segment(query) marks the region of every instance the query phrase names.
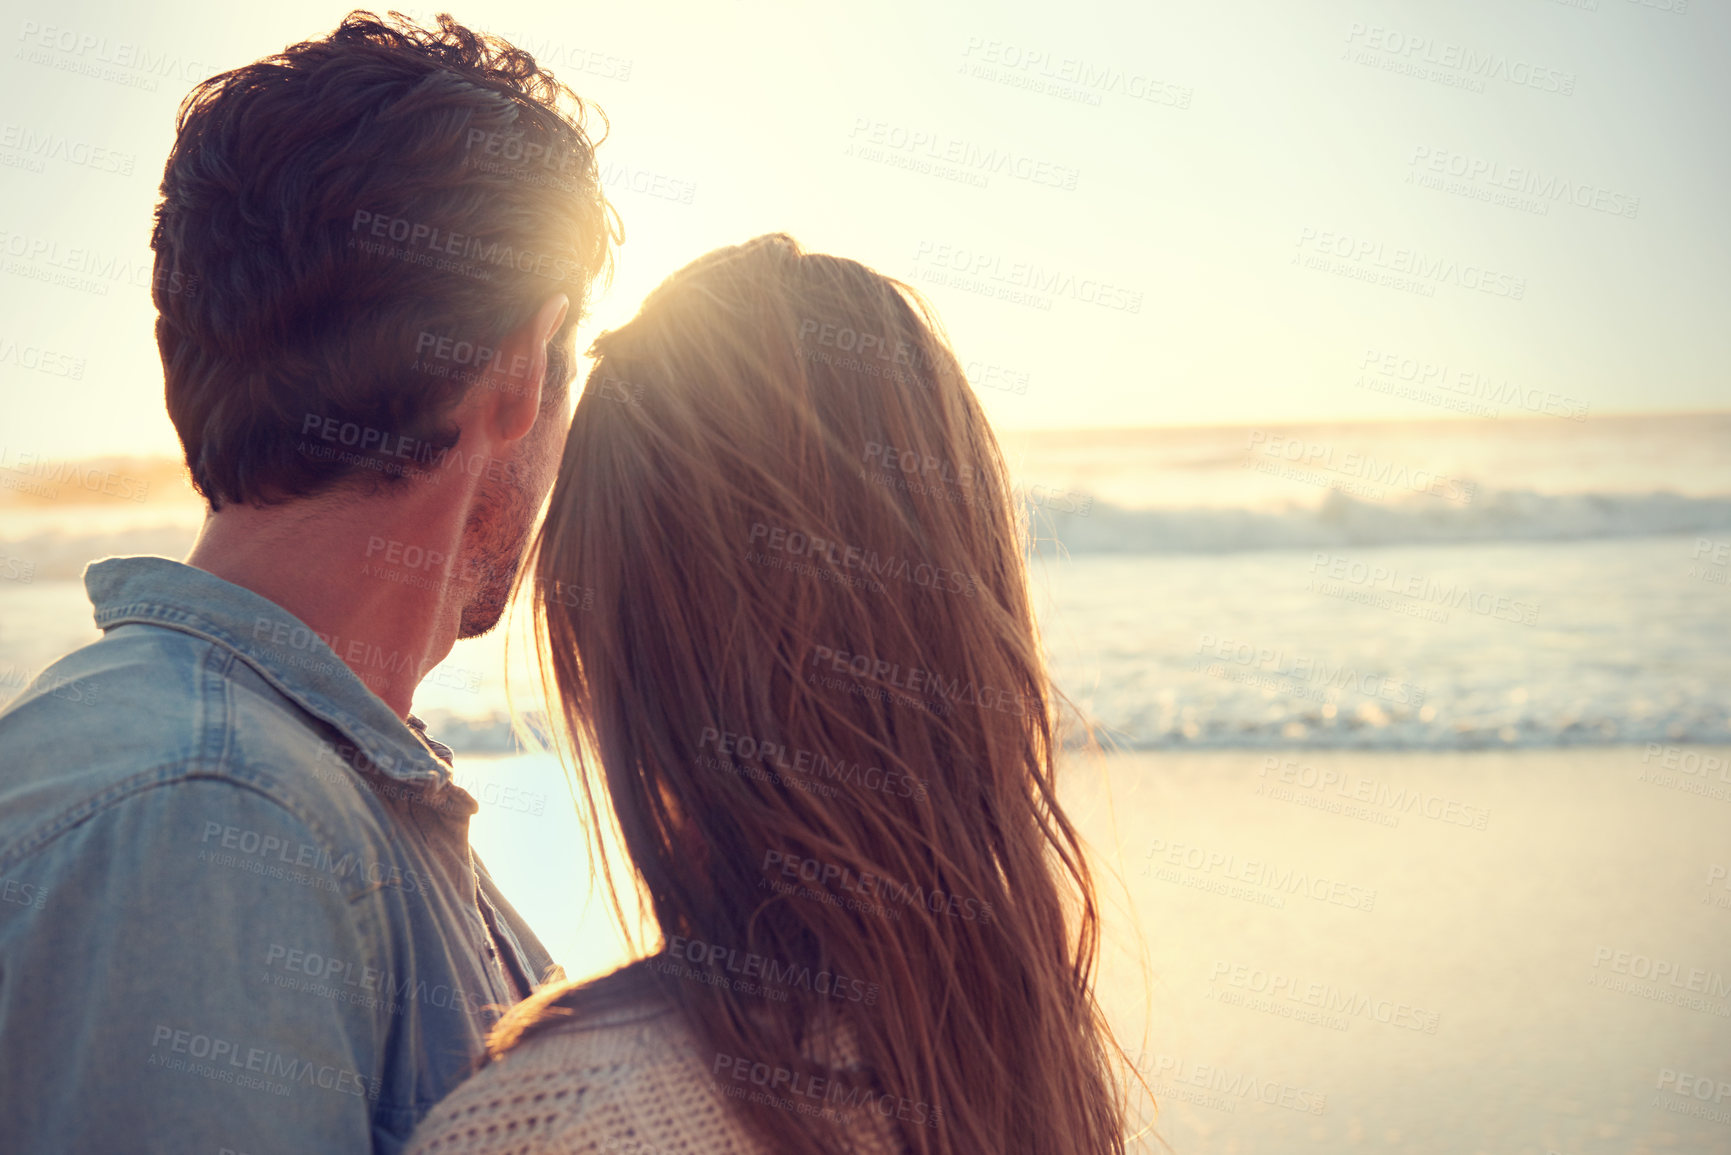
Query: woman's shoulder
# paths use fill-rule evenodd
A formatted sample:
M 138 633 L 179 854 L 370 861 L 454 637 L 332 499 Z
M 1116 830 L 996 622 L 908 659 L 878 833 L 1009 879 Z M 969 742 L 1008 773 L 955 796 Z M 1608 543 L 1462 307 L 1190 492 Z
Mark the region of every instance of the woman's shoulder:
M 591 1035 L 640 1027 L 646 1030 L 670 1030 L 682 1024 L 676 1008 L 656 981 L 645 959 L 590 981 L 558 983 L 541 989 L 507 1014 L 494 1038 L 536 1038 L 546 1033 Z
M 407 1151 L 412 1155 L 502 1155 L 506 1152 L 552 1155 L 603 1152 L 619 1155 L 671 1155 L 701 1150 L 737 1155 L 756 1155 L 762 1148 L 742 1130 L 708 1077 L 695 1036 L 676 1007 L 649 984 L 616 975 L 542 995 L 550 1021 L 524 1034 L 514 1046 L 460 1085 L 421 1122 Z

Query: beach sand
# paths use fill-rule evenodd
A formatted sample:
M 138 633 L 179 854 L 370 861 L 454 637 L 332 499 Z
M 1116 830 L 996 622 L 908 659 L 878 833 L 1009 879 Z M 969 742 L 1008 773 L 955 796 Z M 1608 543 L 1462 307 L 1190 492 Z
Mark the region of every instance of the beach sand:
M 1731 765 L 1731 750 L 1634 746 L 1470 752 L 1260 751 L 1161 752 L 1073 758 L 1067 767 L 1066 801 L 1096 853 L 1108 934 L 1098 989 L 1127 1049 L 1156 1089 L 1159 1136 L 1180 1153 L 1377 1151 L 1492 1155 L 1731 1151 Z M 460 758 L 459 777 L 482 801 L 473 840 L 499 882 L 574 978 L 601 973 L 629 957 L 599 900 L 585 901 L 584 844 L 563 779 L 549 757 Z

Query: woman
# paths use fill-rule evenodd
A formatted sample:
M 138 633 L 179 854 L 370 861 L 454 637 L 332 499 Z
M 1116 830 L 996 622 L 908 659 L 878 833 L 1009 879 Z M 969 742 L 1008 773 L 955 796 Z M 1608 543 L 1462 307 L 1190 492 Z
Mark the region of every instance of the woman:
M 659 953 L 591 984 L 544 989 L 508 1014 L 492 1038 L 488 1064 L 424 1120 L 413 1152 L 739 1152 L 1098 1153 L 1124 1150 L 1116 1048 L 1091 992 L 1098 922 L 1090 869 L 1054 789 L 1054 707 L 1030 607 L 1020 529 L 999 447 L 929 309 L 910 288 L 846 259 L 808 253 L 776 234 L 706 255 L 666 280 L 628 324 L 599 338 L 533 560 L 544 669 L 560 700 L 599 844 L 598 776 L 664 943 Z

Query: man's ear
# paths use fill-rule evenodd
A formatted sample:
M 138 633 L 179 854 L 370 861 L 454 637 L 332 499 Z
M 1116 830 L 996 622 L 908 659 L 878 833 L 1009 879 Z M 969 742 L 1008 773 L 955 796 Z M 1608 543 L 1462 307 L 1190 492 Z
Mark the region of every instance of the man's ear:
M 534 313 L 503 340 L 482 385 L 493 392 L 496 435 L 503 441 L 514 441 L 528 434 L 539 413 L 547 367 L 547 346 L 564 321 L 569 309 L 568 296 L 556 292 L 544 299 Z

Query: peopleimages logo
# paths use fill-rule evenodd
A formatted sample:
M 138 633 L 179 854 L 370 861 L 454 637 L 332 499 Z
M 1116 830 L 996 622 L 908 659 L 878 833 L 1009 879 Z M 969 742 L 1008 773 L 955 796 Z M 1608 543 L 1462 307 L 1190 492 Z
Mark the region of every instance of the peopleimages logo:
M 751 736 L 704 727 L 700 734 L 698 747 L 712 746 L 721 758 L 749 763 L 755 762 L 766 768 L 791 771 L 814 779 L 838 782 L 857 788 L 925 801 L 928 783 L 897 770 L 889 770 L 804 749 L 789 750 L 786 744 L 760 740 Z
M 36 696 L 46 695 L 75 704 L 97 705 L 99 687 L 76 678 L 69 678 L 63 675 L 45 672 L 38 676 L 13 663 L 0 663 L 0 698 L 10 697 L 12 693 L 29 687 Z
M 1038 703 L 1024 700 L 1021 695 L 987 686 L 978 686 L 970 679 L 964 682 L 959 677 L 945 678 L 942 674 L 916 667 L 905 667 L 889 660 L 819 645 L 813 647 L 810 665 L 900 692 L 903 696 L 895 700 L 912 705 L 930 699 L 935 712 L 947 713 L 952 705 L 978 705 L 983 709 L 1019 715 L 1038 708 Z M 808 683 L 813 681 L 813 674 L 808 672 Z
M 1077 188 L 1080 170 L 1048 160 L 1029 156 L 1007 148 L 987 147 L 937 131 L 856 116 L 850 136 L 850 151 L 863 146 L 959 166 L 964 170 L 985 176 L 1002 175 L 1037 185 L 1044 185 L 1068 191 Z
M 1397 566 L 1314 551 L 1309 573 L 1371 591 L 1393 595 L 1397 598 L 1449 609 L 1464 609 L 1479 616 L 1526 625 L 1534 625 L 1540 608 L 1537 604 L 1483 589 L 1477 590 L 1459 581 L 1443 581 L 1420 574 L 1404 572 Z
M 0 902 L 8 903 L 35 909 L 42 909 L 46 902 L 47 890 L 40 885 L 11 878 L 0 878 Z
M 1330 230 L 1302 227 L 1293 263 L 1309 255 L 1339 258 L 1371 280 L 1379 271 L 1396 277 L 1395 283 L 1405 284 L 1404 277 L 1434 293 L 1434 284 L 1452 284 L 1458 287 L 1516 301 L 1523 300 L 1527 283 L 1524 277 L 1494 270 L 1479 264 L 1427 254 L 1415 248 L 1390 246 L 1383 241 Z
M 1349 689 L 1368 697 L 1374 697 L 1400 705 L 1421 706 L 1427 694 L 1423 687 L 1375 673 L 1362 671 L 1345 663 L 1331 664 L 1326 660 L 1306 655 L 1290 656 L 1282 649 L 1217 637 L 1210 633 L 1202 633 L 1195 654 L 1241 666 L 1247 669 L 1326 690 Z
M 1509 193 L 1531 198 L 1542 215 L 1548 215 L 1548 203 L 1561 202 L 1609 215 L 1635 219 L 1639 210 L 1640 199 L 1586 182 L 1581 182 L 1526 166 L 1513 165 L 1423 145 L 1416 145 L 1409 160 L 1408 181 L 1455 192 L 1452 187 L 1439 183 L 1443 176 L 1455 178 L 1466 188 L 1479 190 L 1479 199 L 1493 199 L 1496 194 Z M 1517 199 L 1509 202 L 1514 207 L 1523 207 L 1523 203 Z M 1426 175 L 1435 179 L 1426 184 Z
M 955 592 L 971 598 L 975 596 L 977 583 L 973 575 L 947 569 L 927 562 L 883 556 L 876 551 L 817 535 L 758 522 L 750 528 L 748 541 L 776 553 L 798 558 L 821 559 L 833 571 L 855 571 L 874 592 L 883 592 L 882 579 L 896 580 L 936 592 Z
M 982 285 L 1028 291 L 1043 301 L 1058 297 L 1068 297 L 1081 303 L 1134 314 L 1141 313 L 1143 293 L 1096 279 L 1077 276 L 1067 271 L 1044 267 L 1027 262 L 1007 262 L 999 255 L 969 248 L 922 239 L 917 245 L 914 262 L 925 270 L 933 269 L 960 274 Z
M 43 161 L 56 160 L 71 165 L 119 175 L 132 175 L 136 161 L 136 155 L 111 150 L 50 131 L 38 131 L 30 127 L 8 122 L 0 126 L 0 148 L 14 154 L 27 163 L 8 167 L 25 167 L 32 171 L 44 171 Z
M 760 869 L 767 874 L 774 868 L 782 876 L 827 889 L 833 888 L 859 895 L 868 901 L 874 899 L 923 909 L 932 913 L 945 913 L 972 922 L 990 923 L 993 919 L 993 904 L 970 897 L 892 880 L 868 873 L 858 874 L 846 867 L 772 849 L 766 850 Z
M 80 380 L 85 376 L 86 358 L 32 344 L 22 344 L 16 340 L 0 336 L 0 365 L 10 364 L 21 368 L 71 380 Z
M 23 46 L 15 57 L 67 71 L 122 83 L 154 92 L 159 88 L 156 77 L 190 84 L 221 71 L 219 66 L 157 50 L 148 45 L 127 41 L 112 41 L 107 37 L 72 28 L 41 24 L 33 20 L 22 20 L 17 39 Z M 58 61 L 48 53 L 60 53 Z
M 1259 770 L 1259 778 L 1274 780 L 1257 785 L 1256 793 L 1309 805 L 1294 791 L 1310 791 L 1314 795 L 1332 795 L 1349 802 L 1364 803 L 1375 809 L 1359 816 L 1386 818 L 1381 825 L 1398 826 L 1398 815 L 1413 814 L 1444 824 L 1479 830 L 1487 830 L 1489 809 L 1454 799 L 1328 767 L 1321 767 L 1268 755 Z
M 1673 1094 L 1721 1104 L 1731 1097 L 1731 1081 L 1687 1073 L 1670 1068 L 1660 1068 L 1656 1088 L 1662 1090 L 1669 1089 Z
M 0 230 L 0 253 L 9 259 L 2 267 L 7 274 L 105 297 L 113 285 L 123 283 L 135 288 L 190 298 L 196 296 L 200 282 L 197 276 L 157 267 L 155 260 L 130 259 L 82 246 L 63 246 L 58 238 Z
M 431 984 L 410 974 L 399 978 L 371 966 L 275 942 L 267 948 L 264 963 L 267 973 L 262 977 L 274 987 L 365 1007 L 384 1009 L 395 1015 L 402 1012 L 407 1002 L 415 1001 L 441 1009 L 455 1007 L 479 1016 L 492 997 L 486 992 L 470 992 L 441 983 Z
M 1103 95 L 1117 95 L 1178 109 L 1189 109 L 1194 93 L 1192 88 L 1158 78 L 1154 70 L 1135 71 L 1006 41 L 970 35 L 963 50 L 961 71 L 971 76 L 1098 106 Z
M 1588 414 L 1588 405 L 1584 401 L 1550 391 L 1514 385 L 1506 378 L 1471 369 L 1452 369 L 1447 363 L 1412 357 L 1367 346 L 1359 368 L 1384 379 L 1386 383 L 1367 382 L 1363 373 L 1355 384 L 1382 392 L 1389 392 L 1394 380 L 1452 395 L 1449 406 L 1481 416 L 1497 416 L 1497 406 L 1516 406 L 1531 413 L 1584 421 Z
M 1675 789 L 1720 801 L 1731 801 L 1731 787 L 1718 783 L 1731 783 L 1731 758 L 1678 746 L 1647 743 L 1641 759 L 1641 766 L 1646 768 L 1638 770 L 1637 779 L 1662 787 Z
M 1731 985 L 1724 973 L 1697 967 L 1685 967 L 1681 963 L 1640 953 L 1601 946 L 1595 949 L 1593 963 L 1595 969 L 1608 964 L 1608 970 L 1614 974 L 1660 983 L 1692 993 L 1704 994 L 1717 999 L 1731 996 Z
M 870 1086 L 848 1083 L 844 1077 L 805 1074 L 743 1057 L 717 1053 L 711 1073 L 718 1082 L 727 1079 L 754 1084 L 765 1089 L 754 1095 L 741 1088 L 722 1086 L 721 1091 L 730 1097 L 776 1106 L 804 1114 L 820 1114 L 837 1121 L 849 1120 L 856 1111 L 874 1112 L 886 1118 L 894 1118 L 925 1126 L 937 1126 L 942 1117 L 941 1106 L 873 1090 Z M 814 1101 L 806 1103 L 776 1094 L 783 1091 L 788 1095 Z
M 1374 909 L 1377 890 L 1313 874 L 1303 869 L 1259 859 L 1241 859 L 1235 854 L 1215 849 L 1154 838 L 1146 856 L 1150 860 L 1143 874 L 1154 874 L 1153 868 L 1161 863 L 1205 876 L 1219 873 L 1220 879 L 1244 883 L 1283 895 L 1300 895 L 1317 901 L 1368 912 Z M 1176 871 L 1164 871 L 1166 881 L 1191 881 L 1171 877 Z M 1206 884 L 1199 889 L 1213 889 Z
M 0 479 L 0 484 L 9 489 L 18 489 L 53 499 L 60 496 L 59 485 L 64 484 L 87 492 L 142 503 L 149 496 L 149 482 L 88 463 L 65 460 L 56 461 L 38 453 L 15 451 L 10 447 L 0 443 L 0 470 L 33 479 L 34 487 L 8 483 L 12 479 Z
M 494 274 L 478 267 L 484 265 L 530 273 L 557 282 L 567 280 L 578 267 L 573 258 L 516 247 L 509 243 L 457 232 L 436 225 L 357 208 L 351 223 L 349 245 L 356 248 L 363 237 L 402 246 L 401 250 L 385 250 L 381 244 L 369 244 L 361 250 L 373 255 L 404 256 L 413 252 L 446 262 L 442 267 L 458 268 L 460 262 L 490 281 Z
M 1486 81 L 1499 81 L 1561 95 L 1573 95 L 1577 78 L 1572 72 L 1541 66 L 1503 54 L 1466 47 L 1461 44 L 1354 21 L 1347 29 L 1348 57 L 1359 63 L 1385 62 L 1390 71 L 1405 72 L 1422 79 L 1450 78 L 1448 82 L 1482 92 Z
M 798 988 L 838 1000 L 874 1005 L 880 996 L 880 985 L 824 969 L 814 970 L 808 965 L 781 962 L 771 957 L 675 935 L 669 939 L 667 953 L 671 959 L 684 961 L 706 968 L 720 970 L 744 980 L 758 980 L 782 988 Z
M 217 847 L 233 854 L 219 855 L 213 850 L 200 850 L 199 859 L 222 865 L 238 865 L 255 874 L 269 874 L 274 877 L 291 877 L 283 869 L 307 868 L 339 880 L 372 883 L 372 889 L 383 887 L 424 895 L 431 893 L 429 880 L 417 871 L 351 851 L 338 856 L 326 847 L 305 843 L 293 844 L 282 836 L 206 820 L 199 843 L 208 847 L 215 838 Z
M 1469 504 L 1477 494 L 1477 483 L 1367 454 L 1343 450 L 1331 443 L 1317 442 L 1260 429 L 1251 429 L 1248 435 L 1246 467 L 1268 472 L 1267 466 L 1286 462 L 1300 468 L 1336 474 L 1373 487 L 1380 487 L 1436 497 L 1458 504 Z
M 148 1065 L 288 1095 L 294 1085 L 311 1086 L 376 1101 L 381 1090 L 381 1080 L 328 1064 L 317 1064 L 294 1055 L 164 1024 L 154 1025 Z M 277 1084 L 261 1085 L 262 1080 L 282 1080 Z
M 1202 1063 L 1161 1053 L 1151 1055 L 1144 1051 L 1135 1062 L 1136 1069 L 1147 1073 L 1166 1093 L 1199 1105 L 1212 1106 L 1235 1113 L 1238 1102 L 1248 1100 L 1301 1113 L 1320 1115 L 1326 1110 L 1327 1093 L 1235 1071 L 1216 1063 Z M 1214 1103 L 1184 1093 L 1192 1087 L 1218 1093 Z
M 1382 1024 L 1427 1034 L 1437 1034 L 1440 1018 L 1439 1012 L 1418 1007 L 1402 1001 L 1373 997 L 1359 990 L 1345 989 L 1331 983 L 1301 980 L 1295 977 L 1257 967 L 1225 961 L 1215 961 L 1208 979 L 1212 985 L 1224 979 L 1228 992 L 1232 989 L 1264 997 L 1280 1007 L 1280 1000 L 1315 1009 L 1324 1015 L 1341 1017 L 1362 1017 Z M 1235 1000 L 1220 998 L 1225 1003 Z
M 1720 1124 L 1731 1124 L 1731 1081 L 1713 1076 L 1697 1074 L 1663 1066 L 1659 1071 L 1651 1106 L 1673 1114 L 1680 1114 Z

